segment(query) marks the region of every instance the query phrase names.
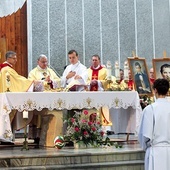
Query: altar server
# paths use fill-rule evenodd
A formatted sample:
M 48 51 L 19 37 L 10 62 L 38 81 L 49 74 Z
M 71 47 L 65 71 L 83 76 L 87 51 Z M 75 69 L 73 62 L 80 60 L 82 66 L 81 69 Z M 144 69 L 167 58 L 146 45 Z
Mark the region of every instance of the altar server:
M 170 104 L 166 97 L 166 95 L 169 89 L 169 82 L 165 79 L 158 79 L 154 81 L 153 88 L 155 95 L 156 99 L 155 103 L 152 104 L 146 107 L 143 111 L 143 113 L 140 126 L 139 128 L 139 132 L 138 136 L 141 147 L 146 151 L 145 156 L 145 170 L 169 170 L 170 168 L 170 130 L 169 126 L 170 114 Z
M 71 50 L 68 52 L 69 62 L 70 60 L 70 65 L 67 66 L 63 73 L 61 80 L 62 87 L 64 87 L 64 88 L 68 86 L 69 87 L 70 87 L 69 84 L 74 84 L 75 81 L 75 83 L 79 82 L 79 85 L 84 85 L 82 84 L 86 85 L 87 80 L 88 76 L 87 70 L 86 66 L 85 66 L 79 61 L 79 57 L 77 51 L 73 50 Z

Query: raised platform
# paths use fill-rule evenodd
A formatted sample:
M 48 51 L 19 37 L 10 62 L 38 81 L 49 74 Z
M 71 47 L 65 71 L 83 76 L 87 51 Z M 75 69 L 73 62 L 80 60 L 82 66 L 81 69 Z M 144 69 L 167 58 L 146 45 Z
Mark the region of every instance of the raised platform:
M 112 146 L 105 148 L 100 147 L 100 148 L 75 149 L 72 147 L 65 147 L 59 150 L 55 148 L 40 147 L 40 149 L 34 149 L 33 146 L 28 146 L 31 148 L 27 151 L 25 150 L 21 151 L 21 146 L 15 147 L 1 147 L 0 156 L 0 169 L 11 169 L 15 170 L 24 169 L 39 169 L 37 170 L 44 169 L 66 169 L 64 170 L 77 169 L 93 169 L 99 170 L 97 169 L 107 170 L 111 169 L 120 170 L 144 170 L 144 153 L 139 146 L 138 142 L 132 141 L 128 143 L 122 143 L 123 147 L 118 149 Z

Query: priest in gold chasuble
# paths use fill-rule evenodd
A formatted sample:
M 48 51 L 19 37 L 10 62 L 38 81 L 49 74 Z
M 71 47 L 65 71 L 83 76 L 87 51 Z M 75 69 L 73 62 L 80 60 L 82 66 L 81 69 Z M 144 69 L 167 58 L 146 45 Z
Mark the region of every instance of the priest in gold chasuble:
M 4 63 L 0 64 L 0 90 L 1 94 L 3 92 L 9 91 L 14 92 L 24 92 L 28 91 L 31 86 L 33 83 L 33 81 L 26 78 L 18 74 L 13 68 L 17 60 L 16 55 L 9 53 L 8 51 L 6 56 L 8 57 L 6 60 Z M 10 57 L 7 56 L 10 54 Z
M 33 81 L 26 78 L 20 75 L 15 71 L 13 67 L 16 63 L 17 62 L 17 58 L 16 53 L 12 51 L 8 51 L 5 56 L 6 57 L 6 61 L 4 63 L 0 64 L 0 93 L 7 92 L 23 92 L 32 91 L 33 89 Z M 24 127 L 25 126 L 25 122 L 23 121 L 23 117 L 22 113 L 18 112 L 15 110 L 14 110 L 10 113 L 9 117 L 12 124 L 13 129 L 20 129 Z M 27 125 L 31 120 L 32 118 L 32 116 L 31 112 L 27 121 Z
M 101 67 L 100 61 L 100 57 L 97 55 L 93 55 L 92 58 L 92 65 L 89 69 L 88 67 L 88 84 L 90 84 L 90 91 L 102 91 L 107 90 L 107 84 L 108 86 L 107 79 L 107 69 L 102 66 Z
M 60 78 L 57 75 L 52 69 L 48 67 L 48 60 L 46 56 L 42 54 L 41 54 L 38 59 L 37 62 L 37 67 L 36 67 L 32 70 L 30 72 L 28 76 L 29 79 L 36 80 L 36 83 L 37 85 L 35 85 L 35 89 L 33 90 L 38 91 L 44 91 L 39 89 L 38 90 L 38 84 L 39 86 L 42 82 L 44 84 L 45 82 L 49 84 L 52 90 L 53 89 L 60 88 L 61 84 Z M 38 82 L 39 80 L 39 84 Z

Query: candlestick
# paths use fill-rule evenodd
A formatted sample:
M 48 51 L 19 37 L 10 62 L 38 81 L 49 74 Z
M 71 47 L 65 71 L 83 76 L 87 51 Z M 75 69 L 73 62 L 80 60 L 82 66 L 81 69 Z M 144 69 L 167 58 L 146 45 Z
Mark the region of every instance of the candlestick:
M 107 80 L 111 80 L 111 70 L 112 72 L 111 67 L 111 62 L 109 61 L 107 61 Z
M 26 117 L 26 115 L 28 115 L 28 114 L 25 114 L 25 117 L 23 116 L 23 119 L 24 119 L 25 127 L 24 127 L 24 142 L 23 142 L 23 147 L 21 148 L 21 151 L 25 149 L 25 150 L 29 150 L 29 147 L 28 147 L 28 141 L 27 141 L 27 120 L 28 120 L 28 116 Z M 26 112 L 29 113 L 27 111 L 22 113 L 26 113 Z M 24 115 L 24 114 L 23 115 Z
M 23 114 L 23 118 L 26 118 L 27 120 L 28 116 L 28 111 L 25 111 L 24 109 Z
M 124 78 L 125 82 L 127 80 L 129 80 L 129 76 L 128 71 L 129 70 L 128 67 L 128 62 L 126 60 L 124 63 Z
M 120 73 L 119 64 L 117 60 L 115 63 L 115 74 L 116 80 L 120 80 Z

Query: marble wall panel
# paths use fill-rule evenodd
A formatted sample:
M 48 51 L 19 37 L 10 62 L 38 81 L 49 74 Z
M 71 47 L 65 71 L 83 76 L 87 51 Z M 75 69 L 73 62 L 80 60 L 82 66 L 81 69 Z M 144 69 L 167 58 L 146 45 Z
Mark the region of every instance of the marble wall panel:
M 162 1 L 156 0 L 153 1 L 154 20 L 155 38 L 155 57 L 157 58 L 161 58 L 163 55 L 163 51 L 166 50 L 169 57 L 170 55 L 170 25 L 169 4 L 169 0 L 164 0 Z
M 47 55 L 48 53 L 48 31 L 47 14 L 47 1 L 45 0 L 38 1 L 34 0 L 32 2 L 32 64 L 33 62 L 32 66 L 35 67 L 37 63 L 37 59 L 40 54 L 44 54 Z
M 29 13 L 27 14 L 32 14 L 32 20 L 27 22 L 32 22 L 32 28 L 27 30 L 32 33 L 28 39 L 32 46 L 27 49 L 32 50 L 29 62 L 30 69 L 36 66 L 36 61 L 39 54 L 43 53 L 49 57 L 50 64 L 61 74 L 65 65 L 68 64 L 67 52 L 71 49 L 75 49 L 79 53 L 81 62 L 88 67 L 90 63 L 91 56 L 98 53 L 101 57 L 102 64 L 106 64 L 107 60 L 110 60 L 112 64 L 117 60 L 121 63 L 119 67 L 123 68 L 123 64 L 126 58 L 132 55 L 132 51 L 137 50 L 138 57 L 145 57 L 149 68 L 152 66 L 152 58 L 158 58 L 162 56 L 163 50 L 167 50 L 167 55 L 170 56 L 170 45 L 169 41 L 170 39 L 169 0 L 163 0 L 162 1 L 156 0 L 149 1 L 143 0 L 120 0 L 116 1 L 104 0 L 47 0 L 32 0 Z M 152 15 L 152 1 L 153 3 L 153 17 Z M 135 14 L 135 8 L 136 10 L 136 17 Z
M 63 72 L 64 68 L 63 68 L 66 64 L 67 57 L 66 54 L 66 47 L 65 22 L 65 2 L 60 0 L 50 0 L 49 13 L 50 32 L 50 65 L 61 75 Z
M 127 1 L 123 0 L 119 0 L 119 18 L 120 42 L 120 67 L 123 68 L 123 64 L 127 57 L 131 56 L 133 50 L 135 50 L 135 25 L 134 8 L 134 0 L 129 0 Z
M 99 54 L 99 56 L 101 52 L 100 41 L 100 13 L 99 4 L 99 0 L 92 0 L 94 1 L 88 0 L 84 0 L 84 18 L 85 36 L 85 65 L 88 66 L 90 65 L 90 62 L 91 56 L 95 54 Z
M 83 25 L 82 8 L 82 1 L 78 0 L 67 0 L 67 50 L 69 51 L 73 49 L 74 49 L 78 52 L 80 59 L 81 62 L 83 63 L 83 29 Z
M 152 18 L 152 10 L 151 1 L 139 0 L 141 1 L 137 1 L 136 7 L 136 11 L 137 29 L 137 55 L 142 58 L 145 58 L 148 66 L 148 68 L 152 67 L 152 59 L 154 56 L 153 47 L 154 43 L 153 43 Z
M 117 3 L 116 1 L 104 0 L 106 1 L 101 1 L 101 9 L 102 23 L 101 21 L 102 29 L 102 60 L 103 64 L 107 64 L 105 63 L 109 60 L 112 64 L 112 66 L 114 62 L 118 57 L 118 37 L 117 35 L 118 31 L 117 14 Z

